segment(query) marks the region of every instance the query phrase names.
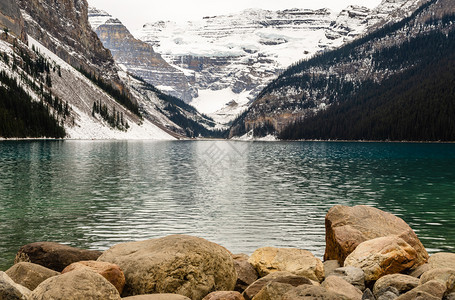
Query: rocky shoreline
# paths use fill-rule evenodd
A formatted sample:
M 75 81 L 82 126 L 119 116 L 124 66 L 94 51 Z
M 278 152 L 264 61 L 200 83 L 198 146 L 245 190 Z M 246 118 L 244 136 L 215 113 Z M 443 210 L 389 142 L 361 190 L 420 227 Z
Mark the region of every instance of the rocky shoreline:
M 39 242 L 26 245 L 19 249 L 13 266 L 5 272 L 0 272 L 0 299 L 23 300 L 54 299 L 119 299 L 142 300 L 280 300 L 325 299 L 388 300 L 427 299 L 455 300 L 455 253 L 437 253 L 430 256 L 412 229 L 401 219 L 389 213 L 367 206 L 335 206 L 326 214 L 326 248 L 323 262 L 305 249 L 267 247 L 258 249 L 250 256 L 242 254 L 234 255 L 222 246 L 197 237 L 182 235 L 174 235 L 157 239 L 119 244 L 103 252 L 79 249 L 51 242 Z

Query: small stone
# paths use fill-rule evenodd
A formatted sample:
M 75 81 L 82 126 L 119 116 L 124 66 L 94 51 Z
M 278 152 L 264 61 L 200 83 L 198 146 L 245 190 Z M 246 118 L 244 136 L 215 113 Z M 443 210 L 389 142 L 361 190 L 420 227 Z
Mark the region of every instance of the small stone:
M 38 242 L 22 246 L 19 250 L 16 256 L 14 263 L 25 262 L 31 262 L 59 272 L 69 265 L 75 262 L 87 260 L 96 260 L 103 252 L 80 249 L 52 242 Z
M 405 293 L 408 291 L 413 289 L 419 285 L 419 279 L 408 275 L 400 274 L 393 274 L 389 275 L 386 275 L 377 280 L 374 286 L 373 292 L 376 297 L 378 297 L 382 294 L 380 292 L 389 287 L 393 287 L 397 289 L 398 293 L 396 294 L 399 295 Z
M 258 279 L 258 275 L 255 269 L 248 261 L 249 257 L 246 255 L 233 255 L 234 262 L 234 266 L 236 270 L 238 278 L 234 290 L 239 292 L 243 292 L 246 288 Z
M 436 280 L 432 280 L 422 285 L 420 285 L 412 290 L 396 298 L 396 300 L 414 300 L 418 299 L 427 300 L 441 300 L 447 288 L 440 282 Z
M 370 282 L 375 281 L 385 275 L 398 273 L 412 268 L 417 262 L 418 256 L 415 249 L 402 239 L 397 236 L 387 236 L 369 240 L 360 244 L 345 260 L 345 266 L 352 266 L 361 268 L 365 273 L 365 281 Z
M 362 300 L 377 300 L 372 291 L 368 288 L 366 288 L 362 296 Z
M 345 267 L 339 268 L 333 271 L 333 275 L 341 277 L 349 283 L 356 287 L 362 291 L 365 290 L 365 276 L 364 271 L 360 268 L 354 267 L 348 266 L 350 267 Z
M 378 291 L 377 295 L 376 296 L 377 300 L 392 300 L 397 298 L 400 294 L 400 293 L 396 287 L 390 286 L 391 287 L 386 287 Z
M 358 299 L 358 300 L 362 299 L 362 291 L 351 284 L 349 283 L 341 277 L 333 275 L 327 277 L 323 283 L 320 285 L 330 291 L 332 291 L 336 293 L 344 295 L 349 298 L 354 300 Z
M 282 300 L 307 300 L 311 299 L 330 300 L 336 299 L 339 300 L 351 300 L 345 296 L 328 290 L 320 286 L 300 286 L 295 288 L 287 293 L 283 296 Z
M 440 253 L 436 253 L 430 256 L 429 260 L 428 261 L 428 265 L 432 268 L 450 268 L 455 269 L 455 253 L 448 253 L 442 252 Z
M 249 286 L 243 293 L 243 297 L 247 300 L 251 300 L 257 294 L 261 291 L 264 286 L 271 282 L 277 282 L 282 283 L 289 284 L 295 287 L 302 285 L 313 285 L 312 281 L 306 277 L 298 276 L 288 272 L 279 271 L 270 274 L 264 277 L 259 279 Z
M 455 293 L 451 293 L 447 295 L 444 300 L 455 300 Z
M 56 276 L 61 274 L 56 271 L 46 268 L 40 265 L 26 262 L 21 262 L 14 265 L 9 269 L 5 272 L 11 279 L 32 291 L 42 282 L 46 280 L 51 277 Z
M 189 298 L 181 295 L 165 293 L 166 294 L 151 294 L 143 295 L 131 296 L 123 298 L 121 299 L 134 300 L 192 300 Z
M 284 295 L 288 292 L 295 288 L 293 285 L 284 283 L 276 282 L 270 282 L 265 286 L 254 296 L 252 300 L 281 300 Z
M 299 276 L 303 276 L 315 281 L 321 282 L 324 278 L 324 268 L 323 263 L 310 252 L 302 249 L 265 247 L 256 250 L 250 257 L 249 261 L 257 271 L 261 277 L 265 276 L 273 272 L 280 271 L 287 271 Z
M 109 263 L 105 262 L 91 261 L 81 261 L 72 264 L 65 268 L 62 272 L 62 274 L 76 270 L 86 268 L 90 269 L 96 272 L 101 275 L 111 283 L 118 291 L 120 295 L 123 290 L 125 283 L 125 277 L 120 267 L 114 264 Z
M 430 265 L 427 263 L 416 268 L 410 272 L 409 271 L 409 275 L 414 277 L 416 278 L 420 278 L 422 274 L 431 269 Z
M 40 284 L 30 295 L 30 300 L 46 300 L 50 299 L 55 300 L 78 300 L 82 299 L 101 300 L 117 300 L 121 299 L 119 294 L 115 287 L 99 274 L 89 269 L 79 269 L 62 275 L 51 277 Z
M 436 280 L 442 283 L 446 286 L 447 293 L 450 293 L 455 292 L 455 269 L 447 268 L 440 268 L 436 269 L 432 269 L 426 272 L 422 275 L 420 279 L 420 283 L 421 285 L 433 280 Z
M 28 300 L 29 295 L 31 291 L 25 287 L 21 286 L 21 285 L 16 283 L 4 272 L 0 271 L 0 299 L 11 300 Z
M 218 292 L 213 292 L 202 299 L 204 300 L 244 300 L 244 298 L 239 292 L 235 291 L 216 291 Z
M 330 260 L 323 262 L 325 275 L 326 278 L 331 275 L 334 271 L 335 270 L 341 267 L 338 261 L 336 260 Z

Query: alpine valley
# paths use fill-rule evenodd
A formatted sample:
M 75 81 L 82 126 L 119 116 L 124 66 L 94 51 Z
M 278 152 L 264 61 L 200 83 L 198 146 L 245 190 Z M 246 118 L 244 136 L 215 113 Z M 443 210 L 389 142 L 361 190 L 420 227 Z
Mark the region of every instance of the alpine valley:
M 351 5 L 339 13 L 323 8 L 316 10 L 295 8 L 279 11 L 249 9 L 236 14 L 209 17 L 181 24 L 165 21 L 145 24 L 141 29 L 131 31 L 108 13 L 88 6 L 87 0 L 3 0 L 0 5 L 0 81 L 0 138 L 134 139 L 173 139 L 201 137 L 215 137 L 248 139 L 269 136 L 284 139 L 451 140 L 455 140 L 453 113 L 453 32 L 455 7 L 452 0 L 385 0 L 375 9 Z

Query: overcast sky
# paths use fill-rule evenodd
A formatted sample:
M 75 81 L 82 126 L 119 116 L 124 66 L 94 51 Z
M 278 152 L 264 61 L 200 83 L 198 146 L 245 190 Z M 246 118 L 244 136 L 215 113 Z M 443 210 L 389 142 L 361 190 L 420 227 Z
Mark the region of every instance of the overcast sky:
M 106 11 L 115 17 L 119 18 L 130 30 L 137 29 L 146 23 L 161 20 L 174 20 L 178 21 L 197 20 L 205 16 L 210 16 L 238 12 L 247 8 L 260 8 L 273 10 L 291 8 L 309 8 L 313 9 L 327 7 L 335 11 L 339 11 L 351 4 L 356 4 L 366 6 L 372 8 L 379 4 L 382 0 L 272 0 L 227 0 L 223 1 L 215 0 L 163 0 L 159 1 L 153 0 L 88 0 L 90 5 Z

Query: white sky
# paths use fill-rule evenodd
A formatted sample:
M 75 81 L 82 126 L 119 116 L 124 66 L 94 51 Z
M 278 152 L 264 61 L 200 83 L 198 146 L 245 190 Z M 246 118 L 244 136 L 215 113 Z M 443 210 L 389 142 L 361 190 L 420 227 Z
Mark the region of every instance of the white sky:
M 315 9 L 327 7 L 335 11 L 340 11 L 349 5 L 354 4 L 366 6 L 372 8 L 379 4 L 382 0 L 275 0 L 229 0 L 225 1 L 213 0 L 164 0 L 159 1 L 153 0 L 88 0 L 89 5 L 106 11 L 110 14 L 119 19 L 131 30 L 136 29 L 148 22 L 163 20 L 185 21 L 190 20 L 198 20 L 205 16 L 221 15 L 240 11 L 249 8 L 258 8 L 274 10 L 293 8 L 306 8 Z

